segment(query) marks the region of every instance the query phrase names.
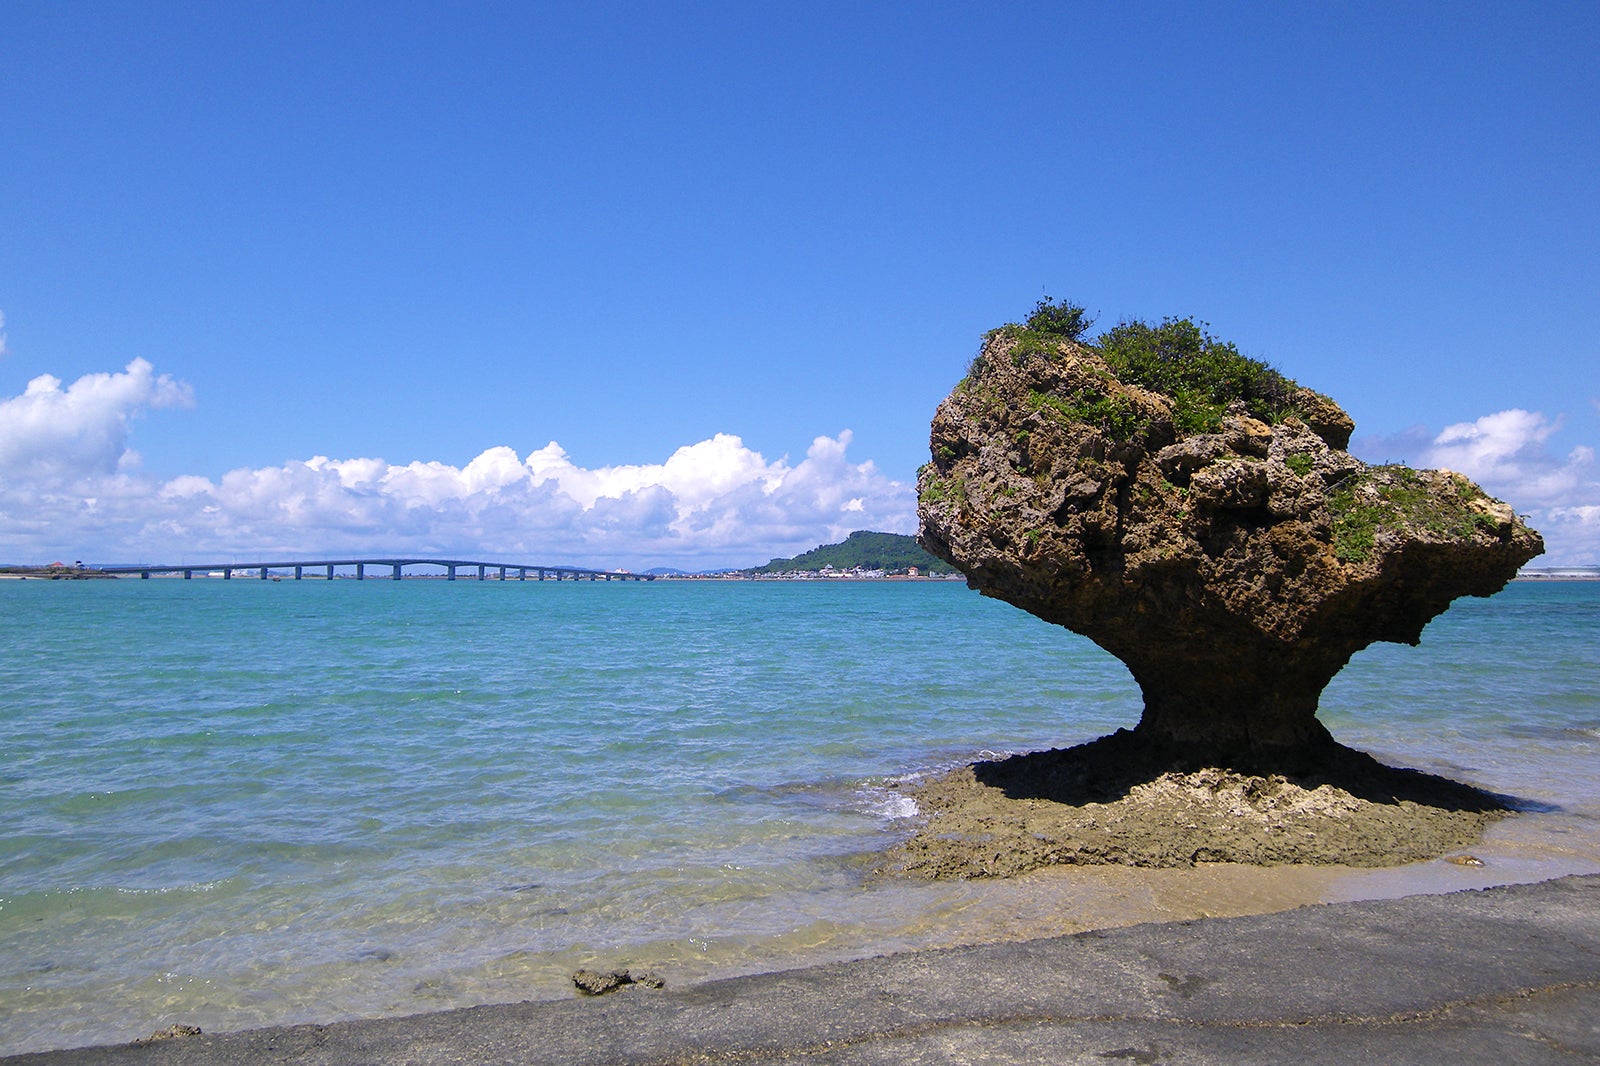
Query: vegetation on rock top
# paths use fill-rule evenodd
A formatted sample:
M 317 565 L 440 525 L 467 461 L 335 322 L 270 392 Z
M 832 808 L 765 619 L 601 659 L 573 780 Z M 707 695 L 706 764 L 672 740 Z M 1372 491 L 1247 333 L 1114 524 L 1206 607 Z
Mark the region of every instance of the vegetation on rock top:
M 998 335 L 1012 341 L 1012 358 L 1019 363 L 1030 355 L 1053 356 L 1065 342 L 1082 346 L 1104 361 L 1118 381 L 1169 397 L 1173 403 L 1173 421 L 1180 435 L 1217 431 L 1229 402 L 1242 401 L 1251 415 L 1270 425 L 1295 412 L 1294 400 L 1301 387 L 1266 363 L 1241 354 L 1235 345 L 1212 336 L 1203 324 L 1186 317 L 1167 317 L 1156 326 L 1137 320 L 1126 320 L 1090 340 L 1085 340 L 1094 322 L 1079 305 L 1042 299 L 1024 323 L 1011 323 L 985 334 L 985 344 Z M 1127 399 L 1099 389 L 1078 389 L 1070 396 L 1041 395 L 1038 403 L 1054 407 L 1071 419 L 1099 425 L 1112 436 L 1124 440 L 1141 427 L 1142 421 Z

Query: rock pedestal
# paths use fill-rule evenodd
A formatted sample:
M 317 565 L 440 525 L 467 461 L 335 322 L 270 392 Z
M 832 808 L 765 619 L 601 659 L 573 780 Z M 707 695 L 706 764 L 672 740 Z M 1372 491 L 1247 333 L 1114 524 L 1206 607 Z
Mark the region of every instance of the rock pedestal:
M 1320 763 L 1336 745 L 1315 716 L 1321 691 L 1356 651 L 1378 640 L 1415 644 L 1425 624 L 1461 595 L 1492 595 L 1543 549 L 1541 538 L 1503 504 L 1457 473 L 1365 464 L 1345 451 L 1354 423 L 1333 401 L 1273 374 L 1272 403 L 1212 397 L 1211 419 L 1196 418 L 1194 397 L 1145 388 L 1092 344 L 1009 326 L 991 333 L 968 375 L 938 408 L 931 430 L 932 461 L 919 472 L 919 539 L 926 549 L 961 569 L 971 587 L 1089 637 L 1127 665 L 1143 692 L 1145 711 L 1133 735 L 1175 768 L 1214 765 L 1277 773 Z

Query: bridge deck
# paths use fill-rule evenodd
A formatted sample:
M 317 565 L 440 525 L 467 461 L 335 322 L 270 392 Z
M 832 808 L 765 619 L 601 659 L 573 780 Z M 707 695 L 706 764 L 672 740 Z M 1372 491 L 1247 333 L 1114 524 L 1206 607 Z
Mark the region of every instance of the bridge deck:
M 414 557 L 375 557 L 204 564 L 144 564 L 96 567 L 97 572 L 109 574 L 137 574 L 144 580 L 155 574 L 181 574 L 188 580 L 196 573 L 221 572 L 223 579 L 231 579 L 236 571 L 255 572 L 261 580 L 267 580 L 272 571 L 292 571 L 293 580 L 301 580 L 307 570 L 321 570 L 325 579 L 333 579 L 338 569 L 354 568 L 355 580 L 365 580 L 367 567 L 389 567 L 391 580 L 401 580 L 405 566 L 428 566 L 444 568 L 447 580 L 457 580 L 457 569 L 476 568 L 478 581 L 486 580 L 488 572 L 497 571 L 497 580 L 526 580 L 531 572 L 541 581 L 552 575 L 555 580 L 618 580 L 653 581 L 655 575 L 600 570 L 578 567 Z M 516 578 L 507 577 L 514 571 Z

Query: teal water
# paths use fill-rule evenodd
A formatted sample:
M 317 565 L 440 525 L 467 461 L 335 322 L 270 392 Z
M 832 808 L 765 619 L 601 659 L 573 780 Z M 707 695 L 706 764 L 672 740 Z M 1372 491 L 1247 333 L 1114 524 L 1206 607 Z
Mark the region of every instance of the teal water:
M 571 994 L 565 974 L 586 963 L 659 969 L 671 982 L 977 937 L 997 914 L 1107 912 L 1107 899 L 1047 885 L 1026 903 L 1003 887 L 909 886 L 871 877 L 872 856 L 905 833 L 913 810 L 894 784 L 980 755 L 1073 743 L 1137 721 L 1139 696 L 1124 668 L 1084 640 L 951 583 L 152 581 L 0 584 L 0 1053 L 132 1039 L 178 1020 L 218 1030 Z M 1600 868 L 1600 584 L 1518 584 L 1491 600 L 1463 600 L 1429 628 L 1422 647 L 1369 649 L 1328 690 L 1323 717 L 1341 740 L 1520 797 L 1533 813 L 1485 847 L 1491 881 Z M 1417 883 L 1382 874 L 1317 886 L 1319 899 L 1388 892 Z

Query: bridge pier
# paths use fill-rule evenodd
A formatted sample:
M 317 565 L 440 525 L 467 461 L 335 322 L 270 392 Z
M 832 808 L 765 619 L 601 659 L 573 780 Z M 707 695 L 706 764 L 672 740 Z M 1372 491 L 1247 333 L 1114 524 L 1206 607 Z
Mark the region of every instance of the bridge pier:
M 335 567 L 331 564 L 326 565 L 326 579 L 330 581 L 334 579 L 335 573 Z
M 392 565 L 392 580 L 398 581 L 402 579 L 402 565 L 397 563 Z
M 268 568 L 262 567 L 259 572 L 259 579 L 264 581 L 268 579 Z
M 141 580 L 150 580 L 150 573 L 147 569 L 146 571 L 141 571 L 140 576 Z
M 499 568 L 499 580 L 503 582 L 506 580 L 506 571 L 507 569 L 504 565 Z
M 364 580 L 365 563 L 356 563 L 356 579 L 359 581 Z
M 477 578 L 480 582 L 485 580 L 485 575 L 486 567 L 482 564 L 477 565 Z
M 231 573 L 232 567 L 228 566 L 223 568 L 222 575 L 224 580 L 231 580 Z
M 455 565 L 447 565 L 447 581 L 456 581 L 456 569 Z
M 297 565 L 294 568 L 294 580 L 298 581 L 302 579 L 303 566 Z

